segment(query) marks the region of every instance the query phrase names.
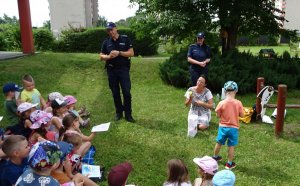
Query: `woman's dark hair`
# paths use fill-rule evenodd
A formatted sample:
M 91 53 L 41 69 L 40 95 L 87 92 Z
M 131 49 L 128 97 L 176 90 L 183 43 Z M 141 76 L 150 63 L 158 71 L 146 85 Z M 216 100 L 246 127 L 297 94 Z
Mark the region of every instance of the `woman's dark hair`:
M 206 76 L 207 75 L 201 74 L 198 79 L 202 77 L 204 80 L 205 78 L 205 84 L 209 83 L 208 82 L 208 77 Z

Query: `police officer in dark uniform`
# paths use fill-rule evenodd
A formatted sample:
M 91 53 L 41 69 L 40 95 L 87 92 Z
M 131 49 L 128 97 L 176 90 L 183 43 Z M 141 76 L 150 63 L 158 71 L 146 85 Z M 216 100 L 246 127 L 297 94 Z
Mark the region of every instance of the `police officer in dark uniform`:
M 197 40 L 196 44 L 194 44 L 190 45 L 187 55 L 187 59 L 190 64 L 189 71 L 191 76 L 191 80 L 192 86 L 195 86 L 200 75 L 205 75 L 207 78 L 208 72 L 208 63 L 210 62 L 211 54 L 210 47 L 206 45 L 204 41 L 205 39 L 205 34 L 202 32 L 201 32 L 197 34 Z
M 134 56 L 134 51 L 130 39 L 125 35 L 120 35 L 117 30 L 115 23 L 109 22 L 107 25 L 106 30 L 109 36 L 103 43 L 100 54 L 100 60 L 106 61 L 106 68 L 108 76 L 109 86 L 112 92 L 116 111 L 116 116 L 115 118 L 117 121 L 123 118 L 123 110 L 125 113 L 125 119 L 130 122 L 135 122 L 132 116 L 131 99 L 131 95 L 130 91 L 131 87 L 130 74 L 129 76 L 130 66 L 130 57 Z M 121 98 L 120 91 L 121 86 L 123 97 L 123 104 Z

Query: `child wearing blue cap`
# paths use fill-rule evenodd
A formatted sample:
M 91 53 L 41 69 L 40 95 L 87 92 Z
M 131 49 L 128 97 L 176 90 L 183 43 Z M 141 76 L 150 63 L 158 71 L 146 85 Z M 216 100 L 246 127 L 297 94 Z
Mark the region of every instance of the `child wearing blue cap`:
M 234 173 L 232 171 L 228 170 L 223 170 L 218 172 L 217 172 L 213 178 L 212 180 L 213 184 L 213 186 L 234 186 L 236 178 Z
M 17 97 L 17 92 L 20 91 L 20 87 L 14 83 L 13 83 L 9 82 L 11 83 L 6 83 L 3 87 L 3 93 L 5 97 L 5 99 L 4 106 L 6 115 L 9 121 L 10 126 L 11 125 L 14 125 L 18 123 L 19 119 L 17 108 L 17 103 L 16 99 L 18 96 Z
M 219 124 L 218 134 L 216 140 L 216 144 L 214 150 L 214 154 L 213 158 L 217 161 L 223 160 L 219 153 L 221 148 L 227 140 L 228 150 L 228 161 L 225 166 L 226 169 L 230 169 L 235 168 L 236 164 L 233 162 L 234 154 L 234 147 L 238 144 L 238 140 L 239 132 L 238 134 L 239 124 L 239 116 L 242 117 L 244 116 L 243 107 L 242 103 L 238 100 L 234 98 L 238 90 L 237 84 L 233 81 L 227 81 L 224 86 L 226 98 L 224 100 L 220 101 L 215 110 L 217 115 L 220 119 Z

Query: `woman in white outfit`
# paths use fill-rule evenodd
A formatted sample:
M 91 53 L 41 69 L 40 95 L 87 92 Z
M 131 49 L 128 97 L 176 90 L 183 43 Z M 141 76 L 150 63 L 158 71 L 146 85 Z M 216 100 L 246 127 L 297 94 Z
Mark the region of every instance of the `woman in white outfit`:
M 188 116 L 188 136 L 193 137 L 197 134 L 197 130 L 202 130 L 206 129 L 209 125 L 209 122 L 211 118 L 211 113 L 210 109 L 213 109 L 213 96 L 210 90 L 206 88 L 207 81 L 206 76 L 202 75 L 198 78 L 196 86 L 191 87 L 186 91 L 185 95 L 186 101 L 185 99 L 185 104 L 186 106 L 190 106 L 190 110 Z

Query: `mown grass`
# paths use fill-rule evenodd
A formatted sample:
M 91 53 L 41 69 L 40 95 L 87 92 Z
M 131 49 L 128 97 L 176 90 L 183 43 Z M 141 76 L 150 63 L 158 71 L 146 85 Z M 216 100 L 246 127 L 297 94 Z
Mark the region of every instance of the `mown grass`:
M 239 46 L 238 49 L 239 51 L 244 52 L 242 51 L 248 52 L 248 51 L 254 55 L 258 55 L 260 50 L 263 49 L 273 49 L 277 56 L 281 56 L 282 55 L 284 51 L 288 51 L 290 54 L 290 47 L 287 45 L 280 45 L 278 46 Z M 295 56 L 293 55 L 295 54 L 291 53 L 292 56 Z
M 188 108 L 183 105 L 185 90 L 172 87 L 163 83 L 158 74 L 158 65 L 165 59 L 161 58 L 133 58 L 131 67 L 133 115 L 137 122 L 133 124 L 125 121 L 114 122 L 114 110 L 112 96 L 108 87 L 107 78 L 103 62 L 98 61 L 98 54 L 74 54 L 52 53 L 43 53 L 33 56 L 0 62 L 0 85 L 12 81 L 20 84 L 22 75 L 30 72 L 36 81 L 36 86 L 46 98 L 50 92 L 59 91 L 65 95 L 70 94 L 76 96 L 78 100 L 78 106 L 85 105 L 91 113 L 91 120 L 93 124 L 97 124 L 112 121 L 111 127 L 108 132 L 98 133 L 92 143 L 96 146 L 96 163 L 109 169 L 113 166 L 124 161 L 129 161 L 133 164 L 134 170 L 129 176 L 128 183 L 134 183 L 140 186 L 157 186 L 162 185 L 166 178 L 166 162 L 172 158 L 182 158 L 189 168 L 191 181 L 197 177 L 197 167 L 191 160 L 197 156 L 212 155 L 218 126 L 218 120 L 213 112 L 211 126 L 207 131 L 199 133 L 195 138 L 186 138 Z M 239 143 L 236 149 L 235 158 L 237 166 L 234 170 L 237 178 L 236 185 L 241 186 L 272 185 L 300 185 L 300 177 L 298 173 L 300 169 L 299 159 L 300 147 L 300 110 L 294 109 L 289 109 L 285 121 L 284 132 L 281 138 L 274 137 L 274 125 L 258 123 L 241 124 Z M 255 93 L 237 96 L 245 106 L 251 107 L 255 102 Z M 300 103 L 299 97 L 300 91 L 295 91 L 288 90 L 287 103 Z M 227 148 L 222 147 L 221 156 L 226 157 Z M 221 171 L 224 167 L 225 159 L 219 165 Z M 277 99 L 275 95 L 270 102 L 275 103 Z M 7 120 L 1 122 L 2 126 L 7 125 Z M 105 181 L 99 185 L 108 185 Z M 1 108 L 0 115 L 5 114 Z M 3 108 L 3 102 L 0 102 L 0 107 Z M 271 115 L 272 110 L 266 112 Z M 88 134 L 89 129 L 83 131 Z M 3 94 L 0 98 L 4 99 Z

